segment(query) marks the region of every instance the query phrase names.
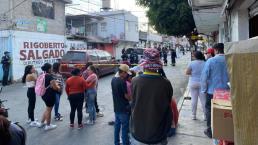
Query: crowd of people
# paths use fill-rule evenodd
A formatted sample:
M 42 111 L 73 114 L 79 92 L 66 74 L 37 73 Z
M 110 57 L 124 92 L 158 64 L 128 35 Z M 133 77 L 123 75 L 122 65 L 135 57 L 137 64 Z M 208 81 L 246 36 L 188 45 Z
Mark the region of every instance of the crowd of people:
M 99 111 L 97 101 L 97 91 L 98 77 L 96 73 L 96 70 L 92 63 L 85 64 L 86 69 L 81 75 L 81 70 L 77 68 L 71 71 L 72 77 L 68 78 L 65 82 L 62 76 L 59 71 L 60 69 L 60 63 L 55 63 L 52 65 L 46 62 L 41 68 L 43 72 L 39 77 L 33 65 L 29 65 L 25 67 L 24 74 L 22 78 L 22 82 L 26 85 L 27 89 L 28 105 L 28 119 L 27 123 L 32 127 L 44 127 L 45 131 L 49 130 L 54 129 L 58 126 L 51 124 L 51 113 L 54 107 L 54 119 L 57 121 L 63 121 L 63 116 L 59 112 L 59 108 L 60 98 L 62 95 L 64 89 L 66 92 L 71 109 L 70 116 L 70 127 L 73 128 L 74 126 L 75 113 L 77 112 L 78 122 L 78 129 L 84 128 L 83 127 L 82 119 L 83 105 L 86 101 L 86 112 L 89 113 L 89 120 L 86 121 L 85 124 L 93 125 L 95 121 L 97 115 L 101 117 L 104 115 Z M 36 95 L 41 96 L 44 102 L 46 107 L 41 120 L 37 121 L 34 116 L 34 112 L 36 101 Z
M 137 56 L 142 54 L 137 54 L 136 50 L 134 49 L 131 50 L 129 55 L 124 47 L 122 50 L 122 54 L 121 56 L 123 65 L 124 64 L 126 64 L 131 67 L 141 63 L 141 60 L 145 59 L 144 58 L 144 56 L 139 56 L 141 57 Z M 171 60 L 171 65 L 175 67 L 177 55 L 176 49 L 169 47 L 163 47 L 159 46 L 157 47 L 153 47 L 159 51 L 160 59 L 163 59 L 163 63 L 165 67 L 166 66 L 168 65 L 168 58 L 167 58 L 170 52 Z M 183 50 L 183 54 L 185 53 Z M 177 49 L 179 49 L 178 47 Z
M 163 64 L 160 58 L 160 53 L 157 49 L 149 48 L 144 50 L 143 58 L 138 66 L 142 67 L 143 72 L 142 73 L 131 71 L 128 65 L 124 64 L 121 64 L 118 72 L 112 80 L 111 82 L 114 106 L 115 118 L 114 145 L 120 145 L 120 130 L 122 130 L 122 141 L 123 145 L 127 145 L 132 144 L 132 145 L 153 144 L 167 144 L 167 137 L 173 135 L 177 126 L 178 118 L 178 111 L 176 105 L 175 100 L 172 99 L 173 93 L 173 89 L 171 84 L 169 80 L 161 74 L 160 70 L 162 70 Z M 132 137 L 130 141 L 129 137 L 129 131 Z M 127 83 L 128 79 L 132 80 L 131 83 Z M 138 74 L 135 76 L 132 74 L 134 73 Z M 132 86 L 128 88 L 128 84 Z
M 163 69 L 163 64 L 160 57 L 161 54 L 159 50 L 154 48 L 149 48 L 144 50 L 143 57 L 139 65 L 140 69 L 131 68 L 126 64 L 120 64 L 118 71 L 112 79 L 111 84 L 115 117 L 114 126 L 114 145 L 120 145 L 120 131 L 122 131 L 121 137 L 123 145 L 143 145 L 147 144 L 158 145 L 167 145 L 167 138 L 175 134 L 178 122 L 178 112 L 175 101 L 173 98 L 173 88 L 170 81 L 167 79 Z M 86 64 L 86 68 L 82 75 L 80 69 L 76 68 L 71 71 L 72 76 L 65 81 L 59 71 L 60 67 L 59 63 L 52 64 L 46 63 L 41 68 L 43 73 L 38 75 L 33 65 L 26 66 L 22 80 L 27 87 L 28 107 L 28 122 L 30 126 L 42 128 L 47 131 L 58 127 L 51 123 L 51 113 L 54 107 L 55 121 L 62 121 L 63 117 L 59 112 L 59 105 L 63 90 L 66 92 L 71 109 L 70 114 L 70 127 L 73 128 L 76 126 L 80 129 L 84 128 L 84 124 L 90 125 L 94 125 L 97 114 L 104 116 L 99 111 L 97 101 L 98 75 L 97 77 L 96 69 L 92 63 Z M 202 52 L 196 50 L 193 54 L 193 59 L 187 67 L 186 74 L 190 75 L 189 82 L 189 86 L 192 99 L 192 119 L 196 121 L 196 117 L 198 97 L 200 98 L 204 115 L 204 120 L 207 120 L 207 128 L 204 132 L 208 137 L 212 138 L 211 125 L 211 101 L 215 89 L 229 89 L 227 84 L 229 80 L 228 77 L 224 52 L 224 44 L 218 43 L 211 49 L 207 50 L 206 59 Z M 11 123 L 4 117 L 0 116 L 0 138 L 3 143 L 10 142 L 12 136 L 17 136 L 11 141 L 25 142 L 26 133 L 23 128 L 16 124 Z M 37 95 L 41 95 L 46 107 L 42 115 L 42 119 L 38 122 L 34 116 L 34 112 Z M 83 124 L 83 107 L 85 101 L 86 111 L 89 115 L 89 119 Z M 76 111 L 78 123 L 74 123 Z M 22 137 L 19 139 L 15 138 L 18 136 Z M 163 57 L 166 56 L 163 51 Z

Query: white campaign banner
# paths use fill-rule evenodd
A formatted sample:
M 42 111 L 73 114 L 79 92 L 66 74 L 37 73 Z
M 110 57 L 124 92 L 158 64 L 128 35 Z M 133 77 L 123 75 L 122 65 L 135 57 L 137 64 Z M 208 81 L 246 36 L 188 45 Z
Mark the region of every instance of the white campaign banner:
M 15 31 L 13 37 L 13 79 L 16 80 L 20 79 L 23 75 L 25 66 L 29 65 L 33 65 L 40 73 L 41 71 L 41 66 L 45 63 L 50 63 L 52 64 L 62 58 L 62 57 L 65 53 L 65 40 L 64 36 L 47 34 L 28 32 Z

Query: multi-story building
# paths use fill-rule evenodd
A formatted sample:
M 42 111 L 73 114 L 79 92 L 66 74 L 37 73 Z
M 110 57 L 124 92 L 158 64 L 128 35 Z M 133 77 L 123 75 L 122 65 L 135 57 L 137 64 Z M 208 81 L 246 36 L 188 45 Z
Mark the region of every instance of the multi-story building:
M 97 31 L 99 35 L 109 40 L 115 44 L 113 48 L 114 52 L 113 53 L 116 58 L 121 58 L 121 52 L 123 48 L 133 47 L 137 44 L 139 40 L 138 21 L 138 17 L 132 14 L 128 11 L 120 10 L 116 11 L 105 11 L 98 13 L 92 14 L 97 16 L 101 16 L 105 19 L 99 21 L 98 26 L 98 31 Z
M 11 52 L 12 61 L 11 74 L 11 79 L 16 80 L 20 79 L 24 70 L 25 66 L 30 64 L 35 66 L 39 70 L 42 65 L 46 62 L 52 63 L 61 58 L 61 57 L 65 52 L 65 4 L 71 3 L 71 0 L 25 0 L 1 0 L 0 9 L 0 53 L 2 57 L 3 51 L 7 51 Z M 2 80 L 2 70 L 0 70 L 0 77 Z
M 108 51 L 112 54 L 118 59 L 121 57 L 121 52 L 123 48 L 133 47 L 137 44 L 139 40 L 138 25 L 138 18 L 127 11 L 121 10 L 117 11 L 103 11 L 86 15 L 67 16 L 66 23 L 68 35 L 72 35 L 72 38 L 77 37 L 77 39 L 83 39 L 87 41 L 88 48 L 91 49 L 91 48 L 104 49 Z

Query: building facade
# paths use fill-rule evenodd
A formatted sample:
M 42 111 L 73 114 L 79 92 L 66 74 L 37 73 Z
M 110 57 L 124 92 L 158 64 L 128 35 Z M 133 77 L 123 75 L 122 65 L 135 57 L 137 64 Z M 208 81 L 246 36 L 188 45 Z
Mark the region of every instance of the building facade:
M 110 41 L 114 44 L 113 51 L 114 49 L 114 56 L 118 59 L 120 59 L 122 54 L 121 53 L 122 49 L 125 48 L 135 47 L 139 40 L 138 21 L 138 17 L 134 15 L 127 11 L 121 10 L 117 10 L 119 11 L 104 11 L 97 13 L 95 13 L 96 16 L 100 16 L 104 18 L 103 20 L 100 20 L 97 27 L 99 28 L 97 32 L 100 36 Z
M 228 42 L 244 40 L 254 37 L 258 36 L 258 1 L 256 0 L 212 0 L 208 1 L 202 0 L 190 0 L 189 3 L 192 7 L 193 14 L 197 29 L 199 33 L 203 33 L 210 36 L 214 36 L 215 42 Z
M 29 0 L 25 1 L 21 0 L 1 0 L 0 11 L 0 53 L 2 57 L 4 51 L 8 51 L 11 52 L 12 64 L 10 78 L 12 80 L 19 80 L 22 76 L 26 65 L 34 65 L 36 69 L 40 71 L 40 67 L 46 62 L 53 63 L 60 59 L 64 54 L 66 50 L 65 37 L 65 4 L 72 2 L 69 0 Z M 2 70 L 0 70 L 0 79 L 2 79 Z

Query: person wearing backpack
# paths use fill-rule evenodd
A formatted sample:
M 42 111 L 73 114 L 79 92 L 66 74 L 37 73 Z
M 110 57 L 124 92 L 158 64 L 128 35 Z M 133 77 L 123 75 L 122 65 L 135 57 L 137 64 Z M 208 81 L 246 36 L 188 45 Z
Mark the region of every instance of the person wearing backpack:
M 56 99 L 55 94 L 56 96 L 56 91 L 60 91 L 60 87 L 57 82 L 53 77 L 51 73 L 52 69 L 52 65 L 48 63 L 45 63 L 41 68 L 44 73 L 40 75 L 38 79 L 37 78 L 36 86 L 35 91 L 36 89 L 36 94 L 38 94 L 42 95 L 42 98 L 45 103 L 46 107 L 46 109 L 42 117 L 41 123 L 37 126 L 40 128 L 44 126 L 45 124 L 45 128 L 43 128 L 47 131 L 48 130 L 54 129 L 58 126 L 51 124 L 51 112 L 55 103 Z M 40 89 L 38 91 L 38 88 L 42 88 Z M 41 92 L 41 93 L 38 92 L 42 91 Z M 46 120 L 46 125 L 45 123 Z M 42 83 L 43 82 L 45 83 Z
M 28 122 L 30 126 L 35 127 L 39 125 L 39 123 L 35 120 L 34 116 L 34 112 L 36 101 L 36 97 L 35 88 L 37 77 L 35 69 L 33 65 L 27 65 L 25 68 L 24 74 L 22 78 L 22 83 L 26 83 L 26 87 L 28 88 L 27 92 L 28 102 L 28 118 L 29 118 Z

